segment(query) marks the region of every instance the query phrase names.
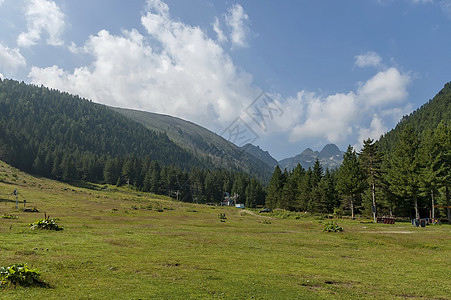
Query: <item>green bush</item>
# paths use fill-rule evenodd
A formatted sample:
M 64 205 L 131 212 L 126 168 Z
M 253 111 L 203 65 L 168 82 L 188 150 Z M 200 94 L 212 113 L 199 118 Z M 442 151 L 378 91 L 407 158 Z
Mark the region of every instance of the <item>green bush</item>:
M 56 219 L 50 219 L 48 215 L 47 217 L 46 214 L 44 219 L 41 219 L 31 224 L 29 224 L 31 229 L 33 230 L 38 229 L 52 230 L 59 231 L 65 229 L 61 226 L 60 226 L 56 223 Z
M 221 221 L 222 220 L 228 219 L 226 217 L 226 214 L 224 213 L 220 213 L 219 215 L 218 213 L 218 217 Z
M 343 231 L 343 228 L 339 226 L 338 225 L 335 221 L 331 221 L 331 222 L 326 223 L 323 229 L 323 232 L 339 232 Z
M 15 264 L 11 266 L 7 267 L 0 267 L 0 285 L 12 284 L 13 285 L 29 286 L 43 283 L 39 280 L 40 274 L 39 270 L 35 269 L 30 269 L 24 262 L 20 264 Z
M 1 217 L 4 219 L 18 219 L 18 216 L 13 215 L 9 214 L 6 214 L 6 213 Z

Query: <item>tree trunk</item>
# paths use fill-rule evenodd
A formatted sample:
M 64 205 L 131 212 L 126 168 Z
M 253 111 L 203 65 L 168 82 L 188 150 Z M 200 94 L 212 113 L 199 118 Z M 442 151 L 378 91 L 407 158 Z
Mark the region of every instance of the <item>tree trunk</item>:
M 352 220 L 356 219 L 355 218 L 354 211 L 354 205 L 353 196 L 351 196 L 350 202 L 351 210 Z
M 448 185 L 447 184 L 445 188 L 446 202 L 448 207 L 447 208 L 447 214 L 448 220 L 448 224 L 451 224 L 451 211 L 450 204 L 451 206 L 450 201 L 450 194 Z
M 417 196 L 418 195 L 414 194 L 413 197 L 415 212 L 415 217 L 416 219 L 420 219 L 419 209 L 418 204 Z
M 431 193 L 432 209 L 432 219 L 435 219 L 435 210 L 434 205 L 435 207 L 434 197 L 434 193 L 433 189 L 431 189 Z
M 374 223 L 377 223 L 377 210 L 376 205 L 375 188 L 375 182 L 372 182 L 372 201 L 374 209 L 372 210 L 373 212 L 373 217 Z

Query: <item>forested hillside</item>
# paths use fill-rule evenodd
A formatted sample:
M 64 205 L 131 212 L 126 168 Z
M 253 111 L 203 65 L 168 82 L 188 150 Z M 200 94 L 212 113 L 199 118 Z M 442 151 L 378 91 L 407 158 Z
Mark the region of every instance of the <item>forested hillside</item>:
M 409 116 L 404 116 L 394 129 L 383 135 L 377 142 L 378 145 L 381 151 L 388 152 L 393 149 L 400 134 L 406 126 L 411 126 L 416 134 L 422 135 L 426 131 L 435 129 L 442 120 L 449 124 L 451 121 L 451 82 L 444 85 L 444 88 L 432 99 L 413 112 Z
M 23 170 L 42 175 L 48 175 L 54 165 L 58 164 L 71 161 L 78 167 L 86 167 L 102 158 L 120 156 L 135 155 L 139 157 L 147 156 L 152 160 L 156 160 L 163 164 L 173 164 L 185 169 L 202 166 L 202 163 L 187 151 L 172 143 L 165 134 L 150 131 L 139 124 L 131 121 L 103 106 L 81 98 L 46 88 L 33 86 L 11 80 L 1 80 L 0 85 L 0 159 L 5 161 Z M 56 169 L 53 176 L 62 176 Z M 68 167 L 63 163 L 62 169 Z
M 163 132 L 177 145 L 194 153 L 203 160 L 207 160 L 212 165 L 218 168 L 233 170 L 249 173 L 263 181 L 268 181 L 274 166 L 274 165 L 257 157 L 251 153 L 240 148 L 231 142 L 205 128 L 191 122 L 171 116 L 136 110 L 117 108 L 111 108 L 115 111 L 126 117 L 143 124 L 148 129 L 158 132 Z
M 184 201 L 211 202 L 219 203 L 225 192 L 239 194 L 238 200 L 251 206 L 264 203 L 264 193 L 262 185 L 256 179 L 238 172 L 239 168 L 235 165 L 227 170 L 215 170 L 215 164 L 207 159 L 198 156 L 172 142 L 165 133 L 153 131 L 115 112 L 108 107 L 71 95 L 43 87 L 38 87 L 11 80 L 0 80 L 0 159 L 24 171 L 41 176 L 66 181 L 83 181 L 118 185 L 127 184 L 136 189 L 169 195 Z

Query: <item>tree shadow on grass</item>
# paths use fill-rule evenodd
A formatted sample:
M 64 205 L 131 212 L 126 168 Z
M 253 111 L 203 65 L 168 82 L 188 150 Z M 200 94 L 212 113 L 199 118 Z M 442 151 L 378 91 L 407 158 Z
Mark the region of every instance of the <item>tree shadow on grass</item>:
M 14 203 L 15 205 L 16 201 L 15 199 L 10 199 L 0 198 L 0 203 Z M 18 202 L 19 204 L 23 204 L 24 202 L 19 200 Z M 28 201 L 27 203 L 29 203 Z
M 70 185 L 75 187 L 87 189 L 94 190 L 102 190 L 103 188 L 95 184 L 89 182 L 81 181 L 69 181 L 71 182 L 66 182 Z

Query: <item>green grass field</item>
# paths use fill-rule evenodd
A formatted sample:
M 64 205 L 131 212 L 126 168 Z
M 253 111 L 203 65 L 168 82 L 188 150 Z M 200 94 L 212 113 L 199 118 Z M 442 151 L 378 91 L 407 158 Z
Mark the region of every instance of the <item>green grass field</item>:
M 451 299 L 451 226 L 447 225 L 416 228 L 407 223 L 388 225 L 346 220 L 337 220 L 344 229 L 342 233 L 327 233 L 321 232 L 327 220 L 319 220 L 311 217 L 283 218 L 230 208 L 213 207 L 176 202 L 164 197 L 130 191 L 106 189 L 101 186 L 77 187 L 26 175 L 0 162 L 0 215 L 8 214 L 15 215 L 17 219 L 0 219 L 0 267 L 23 262 L 40 270 L 47 287 L 0 287 L 0 298 L 5 299 L 405 299 Z M 58 223 L 64 227 L 63 231 L 30 231 L 28 224 L 44 217 L 44 213 L 60 219 Z M 9 195 L 17 187 L 19 191 L 19 200 L 27 199 L 27 208 L 35 207 L 41 212 L 33 213 L 15 209 L 15 197 Z M 224 212 L 227 218 L 222 222 L 217 216 Z

